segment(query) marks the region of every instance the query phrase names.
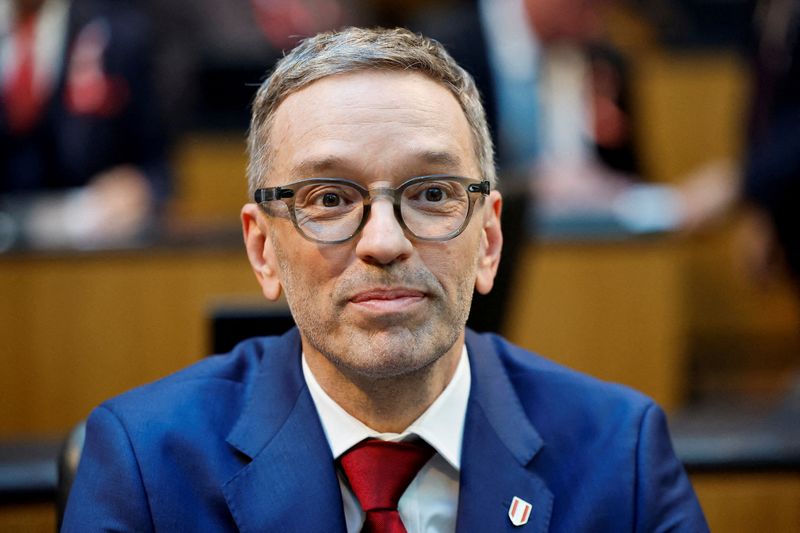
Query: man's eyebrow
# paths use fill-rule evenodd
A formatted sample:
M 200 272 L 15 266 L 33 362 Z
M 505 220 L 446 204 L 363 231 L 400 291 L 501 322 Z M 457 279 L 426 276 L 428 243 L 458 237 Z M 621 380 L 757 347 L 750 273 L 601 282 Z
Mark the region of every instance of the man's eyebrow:
M 330 155 L 316 159 L 306 159 L 293 166 L 291 170 L 292 175 L 301 177 L 310 176 L 316 176 L 328 172 L 332 169 L 340 169 L 347 166 L 346 160 L 337 156 Z
M 458 155 L 451 152 L 445 151 L 425 150 L 417 155 L 418 160 L 427 164 L 439 167 L 451 168 L 458 167 L 461 163 L 461 159 Z
M 323 157 L 306 159 L 293 166 L 291 170 L 293 176 L 317 176 L 328 173 L 334 170 L 339 172 L 353 166 L 347 159 L 334 155 L 328 155 Z M 426 150 L 411 154 L 408 158 L 409 163 L 435 167 L 444 170 L 458 168 L 462 162 L 458 154 L 443 150 Z

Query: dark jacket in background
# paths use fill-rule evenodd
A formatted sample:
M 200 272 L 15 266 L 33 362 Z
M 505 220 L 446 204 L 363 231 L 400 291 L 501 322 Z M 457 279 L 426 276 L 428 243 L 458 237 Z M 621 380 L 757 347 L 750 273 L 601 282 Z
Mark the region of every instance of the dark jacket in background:
M 54 86 L 37 123 L 30 132 L 18 136 L 9 131 L 4 106 L 0 106 L 0 193 L 41 192 L 85 185 L 94 175 L 119 165 L 133 164 L 147 175 L 157 198 L 164 198 L 168 188 L 168 170 L 166 140 L 157 99 L 153 86 L 151 63 L 152 57 L 148 20 L 128 1 L 76 0 L 71 2 L 68 18 L 67 39 L 55 79 Z M 99 105 L 82 107 L 70 101 L 72 79 L 68 74 L 78 39 L 92 33 L 103 35 L 102 68 L 103 77 L 111 89 Z
M 772 36 L 773 40 L 764 40 L 766 28 L 758 28 L 754 44 L 754 75 L 755 89 L 745 175 L 745 196 L 768 213 L 771 218 L 778 238 L 784 250 L 789 268 L 796 279 L 800 280 L 800 11 L 795 2 L 785 2 L 793 13 L 780 14 L 779 19 L 788 18 L 786 31 Z

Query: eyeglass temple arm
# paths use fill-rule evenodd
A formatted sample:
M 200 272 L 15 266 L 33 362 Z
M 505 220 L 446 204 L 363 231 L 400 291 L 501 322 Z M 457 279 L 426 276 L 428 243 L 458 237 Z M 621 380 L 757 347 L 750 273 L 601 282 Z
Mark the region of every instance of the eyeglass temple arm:
M 468 192 L 481 192 L 484 196 L 488 196 L 490 192 L 491 186 L 489 180 L 485 180 L 477 184 L 468 184 Z
M 256 190 L 254 195 L 256 203 L 260 203 L 287 198 L 294 196 L 294 191 L 278 187 L 271 188 L 261 188 Z

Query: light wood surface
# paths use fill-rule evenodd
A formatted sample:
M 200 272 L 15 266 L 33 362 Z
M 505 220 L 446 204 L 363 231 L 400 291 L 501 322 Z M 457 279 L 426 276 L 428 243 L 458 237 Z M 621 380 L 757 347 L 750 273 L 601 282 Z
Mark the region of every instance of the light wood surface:
M 207 315 L 214 302 L 234 298 L 258 299 L 258 289 L 243 251 L 233 248 L 221 250 L 198 250 L 90 253 L 55 256 L 36 255 L 4 259 L 0 264 L 0 330 L 6 332 L 0 353 L 0 365 L 7 370 L 0 377 L 4 407 L 0 414 L 0 435 L 64 432 L 103 399 L 168 374 L 207 355 Z M 657 398 L 669 408 L 678 404 L 681 396 L 683 355 L 680 253 L 670 241 L 647 243 L 633 242 L 624 244 L 529 247 L 525 252 L 509 336 L 513 340 L 594 375 L 627 383 Z
M 217 297 L 257 295 L 257 287 L 243 251 L 233 250 L 203 250 L 91 253 L 54 256 L 36 255 L 3 259 L 0 263 L 0 329 L 4 333 L 0 348 L 0 393 L 3 407 L 0 411 L 0 436 L 45 433 L 63 433 L 104 399 L 182 368 L 207 354 L 207 314 Z
M 563 364 L 603 379 L 623 383 L 645 392 L 669 409 L 680 406 L 685 393 L 686 342 L 685 302 L 682 288 L 685 274 L 682 243 L 675 239 L 633 240 L 598 242 L 553 243 L 527 247 L 523 253 L 516 279 L 507 334 L 512 341 Z
M 733 53 L 670 53 L 651 51 L 636 61 L 633 81 L 635 129 L 638 149 L 642 159 L 644 175 L 651 181 L 674 183 L 698 166 L 718 158 L 738 158 L 742 152 L 749 94 L 746 66 L 740 57 Z
M 703 473 L 690 476 L 712 532 L 729 533 L 795 533 L 800 531 L 800 473 Z
M 247 158 L 244 131 L 240 134 L 194 134 L 185 138 L 178 146 L 175 155 L 177 180 L 175 201 L 171 204 L 171 214 L 175 217 L 193 220 L 216 221 L 227 223 L 238 218 L 238 214 L 243 204 L 248 201 L 246 175 Z
M 0 530 L 4 533 L 53 533 L 56 529 L 56 514 L 55 505 L 44 503 L 29 504 L 0 505 Z
M 208 349 L 208 312 L 215 301 L 243 298 L 259 301 L 260 295 L 243 250 L 234 245 L 223 249 L 25 255 L 0 259 L 0 326 L 0 364 L 5 371 L 0 374 L 0 435 L 62 432 L 88 413 L 89 409 L 107 397 L 169 373 L 205 356 Z M 721 268 L 699 274 L 694 260 L 696 243 L 675 237 L 611 242 L 549 243 L 528 246 L 522 251 L 506 334 L 512 341 L 562 363 L 604 379 L 621 382 L 645 392 L 669 409 L 682 405 L 690 381 L 689 362 L 705 356 L 694 351 L 709 345 L 708 338 L 725 338 L 743 331 L 740 344 L 725 351 L 732 361 L 752 360 L 754 352 L 767 357 L 757 342 L 774 336 L 776 353 L 783 339 L 790 339 L 800 314 L 786 286 L 772 290 L 753 305 L 742 302 L 753 289 Z M 715 307 L 708 298 L 725 288 L 721 305 Z M 758 331 L 760 336 L 748 337 L 750 331 Z

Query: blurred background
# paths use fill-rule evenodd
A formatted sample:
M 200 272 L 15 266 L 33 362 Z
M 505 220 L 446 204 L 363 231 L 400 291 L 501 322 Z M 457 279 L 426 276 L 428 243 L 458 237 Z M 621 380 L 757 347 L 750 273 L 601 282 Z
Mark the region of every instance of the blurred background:
M 689 470 L 713 531 L 800 531 L 800 208 L 800 1 L 783 0 L 0 0 L 0 531 L 53 531 L 56 521 L 56 457 L 65 435 L 104 399 L 177 370 L 249 334 L 279 331 L 287 322 L 284 304 L 269 305 L 260 297 L 241 243 L 238 212 L 247 199 L 245 138 L 251 97 L 278 57 L 305 35 L 348 25 L 406 26 L 440 39 L 480 85 L 497 147 L 506 243 L 496 291 L 476 300 L 469 324 L 479 330 L 499 332 L 520 345 L 598 377 L 627 384 L 653 397 L 669 411 L 676 449 Z

